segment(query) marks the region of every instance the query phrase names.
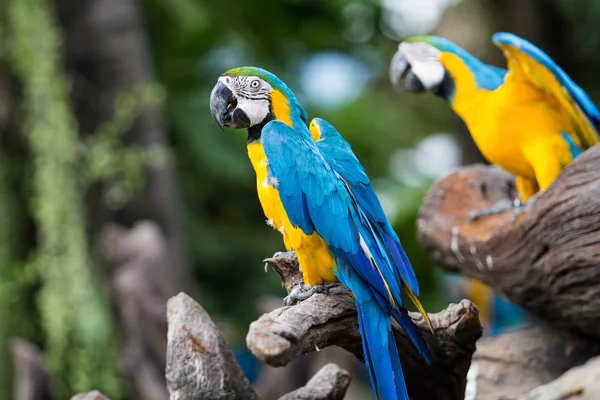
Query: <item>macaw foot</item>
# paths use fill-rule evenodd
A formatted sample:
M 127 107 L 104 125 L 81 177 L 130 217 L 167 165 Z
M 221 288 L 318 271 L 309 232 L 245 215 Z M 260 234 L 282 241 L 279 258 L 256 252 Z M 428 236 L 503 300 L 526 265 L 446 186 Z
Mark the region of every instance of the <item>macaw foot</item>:
M 327 294 L 329 291 L 326 285 L 315 285 L 311 287 L 306 284 L 301 284 L 293 289 L 284 299 L 284 303 L 287 307 L 298 303 L 307 299 L 316 293 L 323 293 Z
M 527 203 L 525 203 L 518 199 L 513 200 L 515 201 L 502 200 L 495 204 L 489 209 L 479 210 L 470 212 L 467 217 L 469 221 L 474 221 L 485 217 L 502 214 L 503 213 L 509 211 L 511 212 L 512 220 L 516 220 L 521 214 L 529 209 L 534 202 L 537 195 L 537 192 L 536 195 L 532 196 Z
M 513 202 L 507 200 L 501 200 L 488 209 L 479 210 L 470 212 L 466 218 L 470 221 L 474 221 L 485 217 L 502 214 L 503 212 L 514 210 L 512 209 L 519 206 L 521 201 L 517 200 Z
M 271 257 L 273 258 L 277 258 L 290 256 L 288 252 L 284 252 L 278 251 Z M 267 263 L 266 262 L 264 266 L 265 272 L 266 274 L 268 271 L 269 264 Z M 295 255 L 295 251 L 292 251 L 293 255 Z

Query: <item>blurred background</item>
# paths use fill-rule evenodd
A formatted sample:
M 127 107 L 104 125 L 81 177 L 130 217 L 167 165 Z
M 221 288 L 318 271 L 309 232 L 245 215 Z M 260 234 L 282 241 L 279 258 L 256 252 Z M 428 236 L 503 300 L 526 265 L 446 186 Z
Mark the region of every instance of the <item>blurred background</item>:
M 97 388 L 112 399 L 167 399 L 164 378 L 166 324 L 165 300 L 184 290 L 203 305 L 227 336 L 243 368 L 265 399 L 273 399 L 301 385 L 325 362 L 336 361 L 355 373 L 348 399 L 373 398 L 362 365 L 341 350 L 329 349 L 298 360 L 285 369 L 273 369 L 259 364 L 245 348 L 246 327 L 262 313 L 280 306 L 284 292 L 274 271 L 265 273 L 262 260 L 283 249 L 280 234 L 267 227 L 256 195 L 254 174 L 245 154 L 246 132 L 220 132 L 209 114 L 209 94 L 219 75 L 233 66 L 252 65 L 268 69 L 287 82 L 310 114 L 328 119 L 346 137 L 366 169 L 419 277 L 424 307 L 433 313 L 466 296 L 479 305 L 488 335 L 520 326 L 524 317 L 478 283 L 443 273 L 430 263 L 414 238 L 417 212 L 430 183 L 460 165 L 483 161 L 462 123 L 444 102 L 430 95 L 397 94 L 391 88 L 387 75 L 389 61 L 403 37 L 428 32 L 449 38 L 488 63 L 504 66 L 502 54 L 489 42 L 492 32 L 511 31 L 539 45 L 595 99 L 600 89 L 600 1 L 539 0 L 241 0 L 229 3 L 213 0 L 7 0 L 0 3 L 0 399 L 8 399 L 28 388 L 32 399 L 65 399 L 76 393 Z

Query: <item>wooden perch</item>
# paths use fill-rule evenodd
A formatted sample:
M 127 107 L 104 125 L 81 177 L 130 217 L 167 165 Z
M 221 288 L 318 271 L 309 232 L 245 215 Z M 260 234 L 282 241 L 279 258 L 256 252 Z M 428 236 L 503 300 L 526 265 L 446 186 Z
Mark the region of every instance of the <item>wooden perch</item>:
M 518 400 L 597 400 L 600 392 L 600 357 L 595 357 L 584 365 L 571 369 L 559 378 L 548 384 L 538 387 L 527 394 L 519 397 Z
M 225 339 L 204 309 L 186 294 L 181 293 L 167 301 L 167 312 L 169 327 L 168 336 L 166 378 L 171 399 L 184 400 L 215 400 L 220 399 L 258 400 L 258 396 L 252 387 L 238 364 Z M 328 364 L 319 371 L 305 386 L 283 396 L 280 400 L 342 400 L 350 383 L 350 374 L 334 364 Z
M 566 328 L 600 339 L 600 239 L 600 145 L 587 151 L 568 166 L 546 192 L 540 194 L 529 210 L 515 220 L 507 213 L 470 222 L 467 217 L 470 212 L 488 208 L 499 201 L 512 201 L 515 197 L 514 177 L 496 167 L 477 165 L 463 168 L 439 181 L 433 185 L 421 209 L 418 224 L 418 237 L 420 242 L 436 262 L 450 270 L 457 271 L 485 282 L 512 302 L 560 328 Z
M 349 373 L 335 364 L 328 364 L 323 367 L 309 380 L 305 386 L 300 388 L 281 397 L 279 400 L 342 400 L 351 381 L 351 377 Z
M 589 340 L 584 340 L 574 334 L 552 328 L 546 325 L 539 325 L 522 330 L 484 339 L 478 343 L 468 375 L 466 399 L 488 400 L 507 399 L 515 399 L 537 387 L 548 383 L 557 378 L 566 371 L 575 366 L 582 364 L 592 356 L 600 353 L 600 342 Z M 541 397 L 538 399 L 547 399 L 550 397 Z
M 235 359 L 226 340 L 203 308 L 186 294 L 181 293 L 169 300 L 167 304 L 168 332 L 166 376 L 168 389 L 172 399 L 241 399 L 248 400 L 259 399 Z
M 247 339 L 248 348 L 262 361 L 273 366 L 284 366 L 297 357 L 333 345 L 339 346 L 355 354 L 359 359 L 363 358 L 354 298 L 349 290 L 339 284 L 334 284 L 329 287 L 329 294 L 316 294 L 293 307 L 283 307 L 261 317 L 251 324 Z M 453 304 L 440 313 L 430 315 L 435 334 L 431 334 L 420 314 L 411 313 L 412 318 L 424 335 L 432 356 L 432 364 L 428 366 L 409 339 L 400 329 L 395 330 L 409 392 L 414 400 L 425 399 L 463 399 L 467 373 L 475 347 L 475 342 L 483 334 L 476 307 L 470 301 L 464 300 L 459 304 Z M 266 260 L 282 278 L 282 286 L 289 292 L 293 286 L 292 282 L 302 282 L 296 259 L 289 252 L 288 255 Z

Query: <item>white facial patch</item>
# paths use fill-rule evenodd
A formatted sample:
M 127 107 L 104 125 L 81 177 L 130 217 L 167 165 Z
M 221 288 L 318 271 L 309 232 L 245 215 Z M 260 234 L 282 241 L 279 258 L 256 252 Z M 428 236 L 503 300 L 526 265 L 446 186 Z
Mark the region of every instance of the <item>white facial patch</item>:
M 273 90 L 269 83 L 257 77 L 239 76 L 234 77 L 222 76 L 217 79 L 230 89 L 237 100 L 237 108 L 241 110 L 246 114 L 250 121 L 250 127 L 261 123 L 269 113 L 270 109 L 270 104 L 269 102 L 270 94 Z
M 431 90 L 442 82 L 445 73 L 445 69 L 440 59 L 442 53 L 430 44 L 421 42 L 413 43 L 402 42 L 399 46 L 399 50 L 404 54 L 411 67 L 412 73 L 417 76 L 426 89 Z
M 269 113 L 269 100 L 259 100 L 249 99 L 238 97 L 238 103 L 237 108 L 243 110 L 250 120 L 250 126 L 256 125 L 262 122 Z

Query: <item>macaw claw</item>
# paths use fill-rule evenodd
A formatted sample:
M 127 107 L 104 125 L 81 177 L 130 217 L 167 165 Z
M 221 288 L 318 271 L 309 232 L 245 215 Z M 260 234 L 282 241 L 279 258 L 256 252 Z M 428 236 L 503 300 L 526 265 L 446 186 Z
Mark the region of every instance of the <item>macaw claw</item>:
M 515 221 L 518 217 L 524 213 L 524 212 L 529 210 L 536 200 L 536 199 L 540 192 L 539 192 L 534 195 L 530 197 L 527 203 L 524 203 L 519 201 L 519 204 L 512 209 L 512 221 Z
M 296 287 L 285 297 L 283 301 L 286 306 L 291 306 L 305 300 L 309 298 L 316 293 L 321 293 L 328 294 L 329 291 L 327 286 L 323 285 L 315 285 L 311 287 L 307 284 L 303 284 Z

